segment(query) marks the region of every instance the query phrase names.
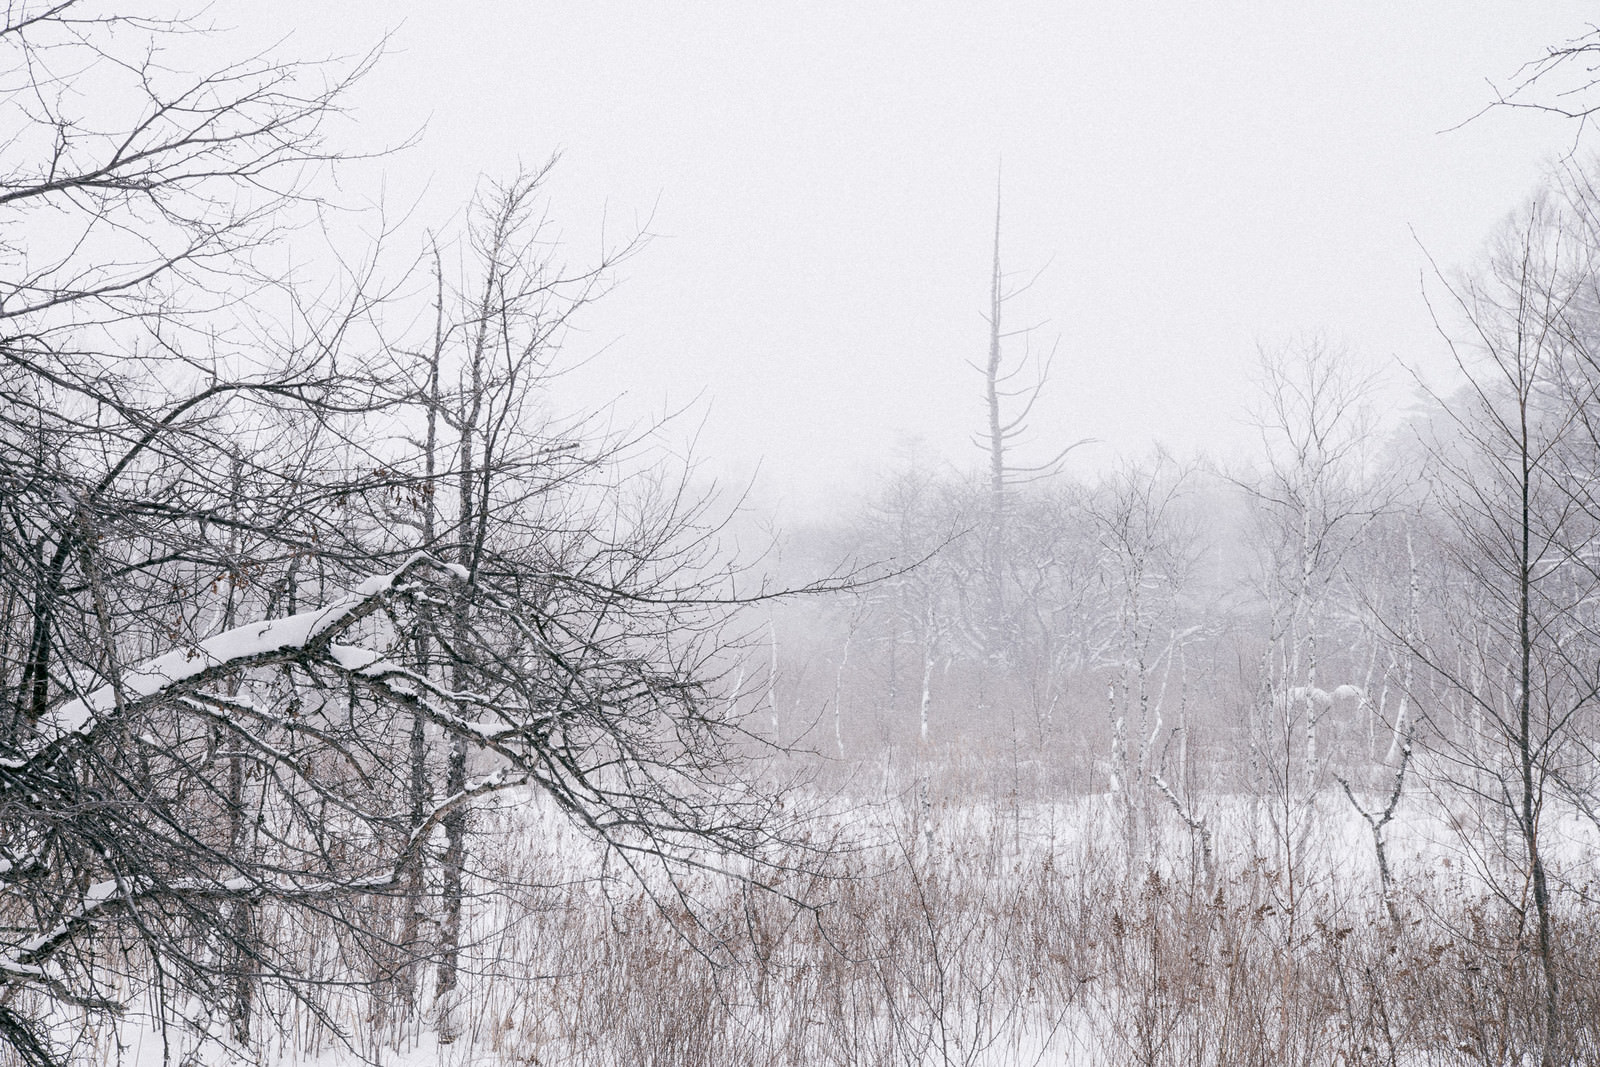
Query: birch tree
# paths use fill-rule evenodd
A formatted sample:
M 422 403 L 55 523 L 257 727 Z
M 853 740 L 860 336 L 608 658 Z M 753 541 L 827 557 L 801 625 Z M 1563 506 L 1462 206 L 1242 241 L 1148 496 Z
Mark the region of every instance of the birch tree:
M 1198 537 L 1184 521 L 1182 499 L 1190 473 L 1160 451 L 1149 465 L 1128 465 L 1107 478 L 1090 504 L 1102 551 L 1102 579 L 1109 587 L 1113 617 L 1104 621 L 1115 636 L 1102 655 L 1107 673 L 1107 710 L 1111 725 L 1109 786 L 1121 823 L 1129 875 L 1140 867 L 1151 840 L 1150 786 L 1161 789 L 1188 822 L 1198 821 L 1163 778 L 1158 754 L 1167 728 L 1168 697 L 1176 696 L 1181 710 L 1184 680 L 1179 665 L 1183 647 L 1195 634 L 1182 609 L 1181 598 L 1196 560 Z M 1177 730 L 1188 728 L 1180 713 Z
M 1336 704 L 1334 696 L 1349 680 L 1331 673 L 1327 647 L 1334 628 L 1357 617 L 1354 598 L 1346 594 L 1344 563 L 1396 497 L 1393 483 L 1379 482 L 1373 468 L 1373 421 L 1370 403 L 1377 379 L 1356 369 L 1351 355 L 1315 338 L 1297 346 L 1261 353 L 1261 396 L 1256 416 L 1265 467 L 1258 476 L 1241 480 L 1259 518 L 1263 593 L 1268 630 L 1260 674 L 1261 694 L 1251 713 L 1250 758 L 1267 821 L 1293 899 L 1299 863 L 1325 777 L 1326 756 L 1322 748 L 1323 721 Z

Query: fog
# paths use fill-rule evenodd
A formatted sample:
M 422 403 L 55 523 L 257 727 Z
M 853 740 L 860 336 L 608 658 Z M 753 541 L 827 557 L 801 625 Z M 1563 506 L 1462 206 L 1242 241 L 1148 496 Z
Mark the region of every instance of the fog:
M 433 222 L 460 208 L 476 179 L 563 154 L 550 183 L 554 216 L 580 258 L 601 230 L 645 226 L 658 239 L 625 269 L 622 286 L 588 317 L 578 353 L 604 352 L 569 384 L 576 405 L 621 402 L 627 420 L 690 408 L 681 432 L 710 470 L 738 483 L 758 471 L 762 499 L 797 517 L 865 484 L 898 449 L 965 466 L 982 417 L 979 380 L 966 364 L 986 354 L 985 308 L 998 183 L 1005 270 L 1038 282 L 1012 309 L 1013 326 L 1035 325 L 1034 345 L 1059 348 L 1052 387 L 1041 400 L 1039 446 L 1096 438 L 1076 461 L 1091 469 L 1155 443 L 1224 456 L 1251 443 L 1242 413 L 1259 345 L 1320 333 L 1375 366 L 1395 367 L 1391 404 L 1409 401 L 1408 366 L 1439 375 L 1441 348 L 1422 295 L 1431 260 L 1446 271 L 1468 266 L 1492 229 L 1573 146 L 1574 126 L 1546 114 L 1485 108 L 1516 84 L 1521 65 L 1584 28 L 1582 4 L 1323 7 L 1237 2 L 1130 10 L 1125 4 L 689 6 L 487 4 L 441 14 L 431 4 L 287 4 L 255 12 L 218 9 L 216 19 L 312 53 L 361 51 L 388 31 L 390 53 L 352 98 L 361 143 L 372 146 L 418 143 L 380 162 L 385 202 Z
M 1600 110 L 1600 30 L 1577 4 L 1359 11 L 1242 4 L 1132 11 L 1117 6 L 228 4 L 193 11 L 86 0 L 15 0 L 0 17 L 0 1064 L 452 1065 L 456 1064 L 1218 1067 L 1252 1064 L 1578 1067 L 1600 1061 L 1600 911 L 1600 189 L 1587 118 Z

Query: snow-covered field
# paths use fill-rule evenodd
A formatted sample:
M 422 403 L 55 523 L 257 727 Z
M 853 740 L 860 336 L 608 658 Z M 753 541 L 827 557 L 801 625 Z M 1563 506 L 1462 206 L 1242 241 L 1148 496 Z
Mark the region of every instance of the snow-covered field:
M 472 961 L 456 1014 L 461 1038 L 441 1045 L 429 1017 L 402 1022 L 361 985 L 329 990 L 320 1023 L 306 1005 L 279 1000 L 265 1040 L 248 1054 L 271 1063 L 340 1067 L 366 1062 L 408 1067 L 439 1064 L 960 1064 L 1515 1063 L 1536 985 L 1514 839 L 1482 826 L 1460 827 L 1442 806 L 1408 798 L 1385 832 L 1401 922 L 1390 921 L 1379 891 L 1372 833 L 1343 795 L 1332 791 L 1287 811 L 1231 796 L 1202 803 L 1217 859 L 1208 878 L 1194 837 L 1169 809 L 1157 810 L 1131 860 L 1112 798 L 1092 795 L 1033 805 L 947 800 L 921 804 L 914 790 L 833 813 L 823 826 L 840 845 L 826 877 L 803 873 L 763 887 L 705 874 L 627 879 L 548 805 L 528 796 L 478 817 L 484 880 L 508 886 L 475 900 Z M 1600 934 L 1587 903 L 1600 845 L 1594 825 L 1570 812 L 1547 823 L 1564 955 L 1563 992 L 1576 1021 L 1571 1062 L 1593 1062 L 1599 984 L 1586 973 Z M 205 1004 L 180 1009 L 195 1025 L 158 1032 L 132 1019 L 83 1050 L 86 1063 L 240 1062 L 245 1051 L 198 1047 L 199 1030 L 218 1031 Z

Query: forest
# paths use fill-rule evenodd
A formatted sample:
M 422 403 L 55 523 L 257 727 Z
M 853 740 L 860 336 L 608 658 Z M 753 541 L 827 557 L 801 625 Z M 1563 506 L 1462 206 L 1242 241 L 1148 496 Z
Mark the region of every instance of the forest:
M 268 51 L 218 60 L 204 21 L 72 1 L 20 0 L 0 15 L 4 152 L 0 192 L 0 1063 L 45 1067 L 85 1064 L 1173 1064 L 1574 1065 L 1600 1062 L 1600 915 L 1600 194 L 1581 155 L 1557 163 L 1464 271 L 1438 268 L 1422 287 L 1454 376 L 1386 411 L 1385 367 L 1315 333 L 1263 348 L 1248 415 L 1260 447 L 1240 465 L 1152 450 L 1085 474 L 1068 462 L 1078 445 L 1035 406 L 1065 375 L 1020 316 L 1000 218 L 974 357 L 971 462 L 885 458 L 867 494 L 784 528 L 662 446 L 657 431 L 556 404 L 574 341 L 652 235 L 637 228 L 581 257 L 561 241 L 545 189 L 558 160 L 480 181 L 447 229 L 423 232 L 337 201 L 348 94 L 384 57 L 299 62 Z M 1595 62 L 1593 33 L 1525 67 L 1524 100 Z M 1582 121 L 1584 95 L 1566 87 L 1537 106 Z

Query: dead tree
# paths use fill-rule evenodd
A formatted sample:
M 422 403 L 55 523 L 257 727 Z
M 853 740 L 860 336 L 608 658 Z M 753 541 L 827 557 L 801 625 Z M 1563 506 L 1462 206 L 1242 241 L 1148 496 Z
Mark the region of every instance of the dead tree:
M 1030 428 L 1030 417 L 1048 382 L 1056 350 L 1040 356 L 1026 347 L 1039 325 L 1008 330 L 1002 323 L 1006 305 L 1029 289 L 1038 280 L 1038 273 L 1019 285 L 1010 282 L 1001 262 L 1001 200 L 997 186 L 994 238 L 987 323 L 990 331 L 986 361 L 970 364 L 984 376 L 985 430 L 975 439 L 987 454 L 987 498 L 983 542 L 983 569 L 986 603 L 978 636 L 986 655 L 1002 654 L 1012 628 L 1007 621 L 1007 571 L 1010 564 L 1009 521 L 1015 493 L 1020 486 L 1058 472 L 1066 456 L 1084 440 L 1067 446 L 1043 462 L 1022 462 L 1015 453 Z M 1025 348 L 1022 356 L 1008 359 L 1005 350 L 1006 342 L 1021 338 Z

